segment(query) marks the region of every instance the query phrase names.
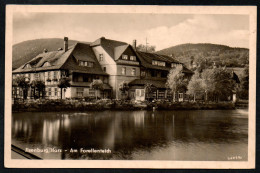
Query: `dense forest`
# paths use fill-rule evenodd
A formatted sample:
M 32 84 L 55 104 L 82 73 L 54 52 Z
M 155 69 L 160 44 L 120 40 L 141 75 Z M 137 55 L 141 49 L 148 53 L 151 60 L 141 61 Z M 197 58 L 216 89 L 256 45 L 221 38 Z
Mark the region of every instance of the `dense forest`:
M 223 45 L 211 44 L 182 44 L 180 45 L 174 46 L 169 48 L 158 51 L 155 53 L 171 56 L 183 63 L 188 67 L 191 67 L 191 64 L 194 64 L 208 67 L 212 66 L 215 61 L 216 66 L 237 67 L 244 67 L 248 64 L 249 56 L 249 50 L 245 48 L 234 48 L 227 46 Z

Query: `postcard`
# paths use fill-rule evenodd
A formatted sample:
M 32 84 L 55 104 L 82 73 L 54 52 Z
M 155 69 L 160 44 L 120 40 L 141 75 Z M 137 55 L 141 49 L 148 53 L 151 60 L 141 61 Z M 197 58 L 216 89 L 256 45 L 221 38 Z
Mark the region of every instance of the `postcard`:
M 255 169 L 256 81 L 256 6 L 159 6 L 73 5 L 6 5 L 5 99 L 5 167 L 12 168 L 142 168 L 167 169 L 171 168 L 230 169 Z

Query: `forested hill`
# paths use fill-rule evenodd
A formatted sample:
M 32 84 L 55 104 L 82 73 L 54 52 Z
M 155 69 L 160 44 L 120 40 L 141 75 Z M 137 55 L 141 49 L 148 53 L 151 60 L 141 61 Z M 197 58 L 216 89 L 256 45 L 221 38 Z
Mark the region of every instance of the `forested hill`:
M 188 67 L 190 67 L 191 62 L 193 62 L 197 64 L 203 64 L 207 66 L 211 66 L 214 61 L 217 65 L 231 67 L 244 67 L 247 63 L 248 65 L 249 53 L 249 49 L 243 48 L 235 48 L 223 45 L 211 44 L 206 43 L 204 44 L 183 44 L 164 49 L 156 52 L 156 53 L 160 54 L 173 56 L 173 57 L 181 62 L 182 62 Z
M 22 65 L 33 58 L 39 54 L 43 52 L 44 49 L 48 49 L 46 50 L 50 51 L 58 50 L 58 48 L 63 48 L 64 43 L 63 39 L 57 38 L 50 38 L 48 39 L 39 39 L 26 41 L 13 45 L 13 48 L 12 53 L 13 53 L 12 57 L 12 61 L 13 69 L 15 69 Z M 79 41 L 72 40 L 69 40 L 69 46 L 74 45 L 74 44 Z

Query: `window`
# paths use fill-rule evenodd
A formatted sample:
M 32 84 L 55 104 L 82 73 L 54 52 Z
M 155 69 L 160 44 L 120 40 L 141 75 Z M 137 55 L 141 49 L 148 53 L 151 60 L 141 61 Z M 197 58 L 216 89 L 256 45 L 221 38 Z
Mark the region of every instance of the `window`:
M 158 65 L 158 61 L 153 60 L 152 63 L 152 65 Z
M 51 88 L 48 88 L 48 95 L 51 96 L 52 95 L 51 92 Z
M 83 76 L 83 82 L 91 82 L 88 80 L 90 80 L 89 76 L 85 74 Z
M 136 68 L 132 68 L 132 73 L 131 71 L 132 76 L 136 76 Z
M 124 60 L 128 60 L 128 56 L 126 55 L 122 55 L 122 59 Z
M 32 73 L 29 73 L 29 78 L 31 81 L 32 77 Z
M 84 66 L 84 61 L 79 61 L 79 65 L 82 66 Z
M 93 62 L 83 61 L 79 61 L 79 66 L 92 67 L 93 67 L 94 63 Z
M 157 77 L 157 71 L 156 70 L 152 70 L 151 73 L 152 78 L 153 77 Z
M 49 62 L 44 62 L 42 66 L 42 67 L 46 67 L 51 66 Z
M 30 64 L 26 64 L 24 67 L 24 69 L 32 68 L 31 67 L 31 65 Z
M 108 83 L 108 77 L 104 76 L 104 81 L 102 82 L 107 83 Z
M 172 67 L 176 67 L 176 63 L 171 63 L 171 67 L 174 68 Z
M 99 54 L 99 61 L 103 61 L 103 54 Z
M 106 67 L 103 67 L 104 72 L 106 72 Z
M 168 74 L 166 71 L 162 71 L 161 73 L 161 77 L 164 78 L 166 78 Z
M 159 91 L 158 94 L 158 99 L 164 99 L 165 97 L 165 92 L 163 91 Z
M 122 75 L 125 75 L 126 73 L 126 67 L 122 67 Z
M 77 97 L 83 97 L 84 88 L 76 88 Z
M 89 96 L 94 97 L 95 95 L 95 90 L 93 89 L 89 89 Z
M 165 66 L 166 63 L 161 61 L 158 61 L 158 66 Z
M 88 67 L 93 67 L 94 63 L 92 62 L 88 62 L 88 66 L 87 64 Z
M 152 60 L 152 65 L 161 66 L 166 66 L 166 63 L 163 61 Z
M 132 61 L 136 61 L 136 56 L 130 56 L 130 60 Z
M 51 79 L 51 72 L 49 70 L 47 73 L 47 81 L 50 81 Z
M 141 71 L 141 76 L 144 77 L 146 76 L 146 72 L 145 71 Z
M 53 78 L 56 79 L 57 79 L 57 72 L 55 70 L 53 73 Z
M 58 91 L 56 87 L 55 90 L 54 95 L 57 96 Z
M 39 74 L 37 73 L 35 73 L 34 76 L 35 79 L 38 79 L 39 78 Z

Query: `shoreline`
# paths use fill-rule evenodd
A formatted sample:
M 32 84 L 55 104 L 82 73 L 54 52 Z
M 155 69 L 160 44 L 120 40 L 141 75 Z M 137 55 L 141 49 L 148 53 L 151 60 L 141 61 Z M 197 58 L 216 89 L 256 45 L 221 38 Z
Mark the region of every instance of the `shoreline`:
M 127 111 L 142 110 L 229 110 L 243 108 L 248 108 L 248 104 L 241 105 L 231 102 L 218 102 L 220 103 L 210 102 L 207 103 L 203 102 L 169 102 L 165 101 L 145 102 L 138 103 L 129 101 L 115 100 L 117 101 L 105 100 L 98 100 L 95 102 L 76 101 L 54 100 L 41 101 L 20 103 L 14 103 L 12 106 L 12 113 L 21 112 L 50 112 L 73 111 L 94 111 L 117 110 L 123 110 Z

